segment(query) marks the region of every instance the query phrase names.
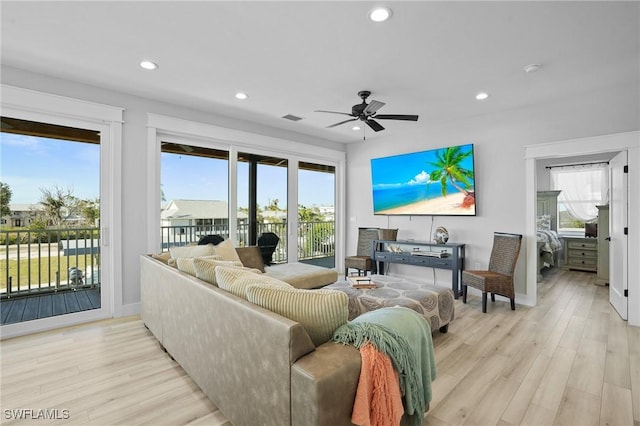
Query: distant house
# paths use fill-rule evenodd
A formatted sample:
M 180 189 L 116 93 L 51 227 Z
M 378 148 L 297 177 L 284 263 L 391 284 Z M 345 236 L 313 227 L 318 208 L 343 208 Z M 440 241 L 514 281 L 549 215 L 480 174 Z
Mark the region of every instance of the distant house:
M 2 217 L 2 225 L 6 225 L 10 227 L 26 227 L 30 225 L 32 221 L 38 218 L 44 218 L 45 216 L 44 207 L 38 203 L 36 204 L 10 204 L 9 206 L 11 213 L 10 215 Z
M 229 223 L 228 220 L 228 202 L 219 200 L 172 200 L 162 209 L 161 216 L 161 227 L 178 227 L 178 233 L 185 233 L 187 228 L 195 226 L 199 228 L 203 231 L 214 233 L 224 233 L 228 232 Z M 247 214 L 242 212 L 237 212 L 238 223 L 242 223 L 247 221 Z M 214 232 L 219 230 L 225 232 Z M 181 231 L 180 227 L 185 227 Z

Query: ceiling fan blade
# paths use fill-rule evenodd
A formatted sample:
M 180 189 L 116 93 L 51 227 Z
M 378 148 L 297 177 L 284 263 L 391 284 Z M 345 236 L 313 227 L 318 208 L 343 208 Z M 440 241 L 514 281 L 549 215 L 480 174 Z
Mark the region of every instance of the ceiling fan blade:
M 314 112 L 330 113 L 337 114 L 352 116 L 352 114 L 341 112 L 332 111 L 322 110 L 315 110 Z
M 358 118 L 354 118 L 343 121 L 334 124 L 332 125 L 326 127 L 328 128 L 332 128 L 346 123 L 349 122 L 358 120 Z
M 381 114 L 374 117 L 377 119 L 388 119 L 397 120 L 414 121 L 418 121 L 418 115 L 411 115 L 389 114 Z
M 366 122 L 367 125 L 376 132 L 383 130 L 384 130 L 384 127 L 377 122 L 371 119 L 367 119 Z
M 363 112 L 368 115 L 370 115 L 374 113 L 379 109 L 385 105 L 385 103 L 375 100 L 371 100 L 371 101 L 366 107 Z

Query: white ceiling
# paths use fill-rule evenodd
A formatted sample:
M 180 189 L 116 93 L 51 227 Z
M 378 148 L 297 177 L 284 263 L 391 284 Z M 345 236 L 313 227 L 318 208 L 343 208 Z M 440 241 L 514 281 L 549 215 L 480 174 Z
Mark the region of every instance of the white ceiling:
M 640 37 L 640 2 L 386 2 L 393 10 L 393 17 L 386 23 L 373 23 L 365 16 L 375 3 L 366 1 L 286 2 L 148 2 L 56 2 L 2 1 L 2 63 L 10 66 L 280 128 L 338 142 L 360 141 L 363 134 L 346 125 L 330 129 L 325 127 L 347 117 L 313 112 L 317 109 L 349 112 L 351 105 L 358 103 L 357 91 L 372 90 L 371 98 L 387 103 L 378 113 L 420 115 L 419 123 L 381 120 L 387 135 L 402 126 L 423 126 L 594 93 L 623 84 L 637 93 L 639 89 Z M 157 71 L 145 71 L 137 65 L 143 59 L 150 59 L 161 65 Z M 529 63 L 542 63 L 540 72 L 526 74 L 522 68 Z M 473 98 L 478 91 L 488 91 L 492 97 L 482 103 Z M 280 118 L 287 113 L 302 117 L 300 122 L 291 122 Z M 248 93 L 250 98 L 242 102 L 233 97 L 238 90 Z

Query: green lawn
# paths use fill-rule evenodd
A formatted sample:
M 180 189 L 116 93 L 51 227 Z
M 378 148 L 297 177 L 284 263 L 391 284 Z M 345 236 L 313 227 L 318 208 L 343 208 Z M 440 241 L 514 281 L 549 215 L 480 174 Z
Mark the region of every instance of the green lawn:
M 31 288 L 46 287 L 50 286 L 55 287 L 56 277 L 56 272 L 60 270 L 60 275 L 59 279 L 61 283 L 66 283 L 68 279 L 68 271 L 70 267 L 76 267 L 85 272 L 87 265 L 91 266 L 92 256 L 83 256 L 57 256 L 26 259 L 17 260 L 9 259 L 8 263 L 9 275 L 12 279 L 12 291 L 18 291 L 18 283 L 20 290 L 25 290 L 29 288 L 29 274 L 31 277 Z M 0 292 L 4 293 L 7 289 L 7 261 L 5 257 L 0 260 Z M 18 280 L 18 271 L 19 273 L 19 283 Z M 99 266 L 94 264 L 95 267 Z

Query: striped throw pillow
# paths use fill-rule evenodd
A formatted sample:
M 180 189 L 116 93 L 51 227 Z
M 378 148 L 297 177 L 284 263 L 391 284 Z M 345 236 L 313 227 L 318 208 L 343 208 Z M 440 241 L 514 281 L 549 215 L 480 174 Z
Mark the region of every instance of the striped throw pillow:
M 347 323 L 348 315 L 348 297 L 346 293 L 338 290 L 323 289 L 315 290 L 303 290 L 292 287 L 277 287 L 261 284 L 255 284 L 247 288 L 247 300 L 266 309 L 300 323 L 305 329 L 316 346 L 329 341 L 337 328 Z
M 180 271 L 184 272 L 192 276 L 196 276 L 196 271 L 194 265 L 195 258 L 196 259 L 217 260 L 221 257 L 217 255 L 209 255 L 211 256 L 193 257 L 181 257 L 176 259 L 176 263 L 177 267 Z
M 216 280 L 215 271 L 217 267 L 227 267 L 239 269 L 243 268 L 242 262 L 236 261 L 229 261 L 221 260 L 217 255 L 217 259 L 201 258 L 196 258 L 193 260 L 193 264 L 195 271 L 195 276 L 200 279 L 216 286 L 218 285 Z
M 260 274 L 256 269 L 220 267 L 217 267 L 215 271 L 217 282 L 219 287 L 243 299 L 247 300 L 247 287 L 261 283 L 268 286 L 279 287 L 291 287 L 290 285 L 282 281 Z

